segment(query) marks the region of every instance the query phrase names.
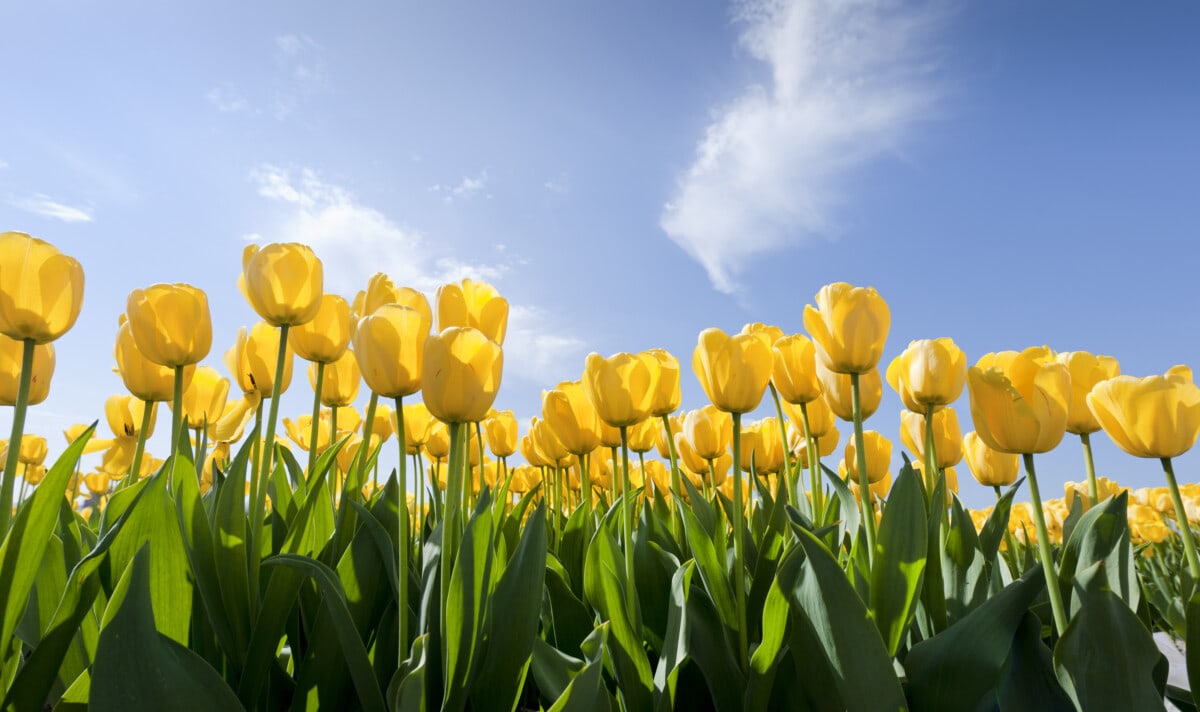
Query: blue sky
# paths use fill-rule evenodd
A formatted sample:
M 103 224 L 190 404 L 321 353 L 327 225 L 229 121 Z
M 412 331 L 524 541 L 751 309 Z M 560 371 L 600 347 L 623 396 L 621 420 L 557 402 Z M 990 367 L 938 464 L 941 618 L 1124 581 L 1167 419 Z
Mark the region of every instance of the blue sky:
M 109 354 L 127 292 L 161 280 L 191 282 L 209 292 L 214 322 L 213 366 L 254 315 L 235 288 L 246 241 L 307 241 L 326 263 L 327 289 L 351 297 L 376 270 L 430 294 L 444 281 L 470 275 L 493 281 L 513 306 L 499 406 L 526 417 L 539 411 L 541 390 L 579 374 L 586 354 L 666 347 L 687 365 L 699 330 L 762 321 L 801 332 L 803 307 L 824 283 L 841 280 L 877 287 L 892 307 L 888 361 L 912 339 L 951 335 L 974 362 L 982 353 L 1039 344 L 1115 355 L 1127 374 L 1145 375 L 1197 360 L 1199 297 L 1192 284 L 1200 213 L 1195 176 L 1200 157 L 1198 5 L 1157 3 L 1152 11 L 1116 2 L 896 3 L 781 0 L 697 3 L 665 0 L 653 3 L 203 3 L 167 8 L 151 3 L 9 3 L 0 8 L 7 39 L 0 47 L 0 228 L 34 233 L 81 260 L 88 278 L 80 324 L 60 341 L 51 398 L 31 411 L 30 428 L 60 447 L 63 426 L 101 417 L 103 400 L 122 388 Z M 1097 435 L 1097 468 L 1133 486 L 1162 484 L 1157 463 L 1132 459 Z M 1069 435 L 1059 450 L 1038 460 L 1048 494 L 1083 474 L 1077 439 Z M 899 400 L 889 391 L 869 425 L 898 441 Z M 303 413 L 311 396 L 299 378 L 284 400 L 284 413 Z M 1176 466 L 1182 480 L 1200 480 L 1200 457 L 1188 455 Z M 684 407 L 703 404 L 700 386 L 685 372 Z M 986 504 L 991 493 L 964 480 L 967 503 Z M 958 404 L 964 429 L 971 429 L 966 393 Z

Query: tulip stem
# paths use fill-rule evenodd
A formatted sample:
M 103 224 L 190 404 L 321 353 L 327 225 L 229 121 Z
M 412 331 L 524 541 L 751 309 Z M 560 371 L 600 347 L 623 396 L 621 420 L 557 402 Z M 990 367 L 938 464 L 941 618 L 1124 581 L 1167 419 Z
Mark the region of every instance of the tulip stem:
M 13 506 L 13 497 L 16 472 L 32 377 L 35 343 L 32 339 L 23 339 L 22 362 L 14 411 L 13 422 L 3 474 L 2 489 L 0 489 L 0 540 L 7 533 Z
M 1032 454 L 1027 453 L 1022 456 L 1029 481 L 1032 509 L 1037 538 L 1038 552 L 1042 562 L 1046 583 L 1047 592 L 1050 600 L 1056 631 L 1061 636 L 1065 630 L 1069 620 L 1065 610 L 1056 567 L 1046 525 L 1045 518 L 1035 472 Z
M 792 492 L 798 502 L 802 495 L 802 482 L 798 476 L 793 477 L 785 419 L 782 409 L 780 397 L 773 383 L 769 382 L 768 387 L 772 397 L 777 415 L 777 421 L 780 433 L 784 462 L 784 470 L 788 486 L 784 487 L 785 492 Z
M 378 403 L 378 394 L 372 390 L 367 407 L 366 418 L 363 425 L 363 443 L 360 448 L 353 486 L 359 493 L 365 484 L 366 474 L 366 463 L 370 456 L 372 447 L 371 441 L 373 425 Z
M 1161 460 L 1176 518 L 1184 544 L 1185 553 L 1188 563 L 1191 576 L 1194 581 L 1200 580 L 1200 560 L 1198 556 L 1195 542 L 1186 511 L 1183 504 L 1174 473 L 1171 458 L 1164 456 Z
M 622 463 L 621 474 L 622 496 L 622 519 L 625 548 L 624 553 L 626 574 L 629 588 L 627 594 L 627 604 L 631 621 L 637 620 L 637 603 L 636 588 L 634 578 L 634 557 L 633 516 L 631 492 L 630 464 L 627 437 L 627 426 L 623 425 L 619 428 L 622 445 Z
M 938 465 L 934 424 L 934 406 L 928 406 L 925 416 L 925 468 L 927 473 L 928 489 L 931 498 L 930 505 L 938 508 L 940 522 L 943 530 L 949 531 L 949 517 L 945 500 L 936 503 L 931 500 L 938 483 L 945 483 L 945 477 Z
M 196 428 L 196 435 L 198 446 L 196 458 L 196 474 L 198 481 L 202 478 L 203 467 L 207 456 L 207 427 Z
M 171 448 L 170 452 L 171 462 L 170 480 L 173 481 L 175 468 L 175 462 L 179 452 L 182 422 L 184 366 L 175 366 L 173 376 L 173 388 L 171 442 Z M 196 471 L 197 477 L 199 479 L 199 470 Z
M 447 610 L 448 592 L 460 535 L 458 520 L 463 481 L 462 472 L 462 464 L 463 454 L 461 444 L 464 424 L 452 422 L 448 424 L 449 438 L 449 455 L 444 516 L 442 523 L 442 534 L 440 568 L 440 582 L 442 626 L 444 632 Z
M 875 525 L 874 508 L 871 502 L 870 488 L 866 470 L 866 457 L 862 418 L 860 379 L 859 373 L 851 373 L 850 377 L 852 392 L 852 413 L 854 424 L 854 432 L 858 475 L 860 512 L 865 524 L 866 538 L 869 562 L 873 560 L 875 541 Z
M 143 412 L 135 447 L 134 455 L 130 470 L 122 486 L 127 487 L 136 483 L 140 475 L 141 464 L 144 454 L 146 440 L 153 409 L 153 401 L 143 401 Z
M 737 614 L 737 630 L 739 650 L 738 664 L 745 670 L 749 662 L 746 605 L 744 538 L 744 521 L 742 477 L 740 472 L 741 432 L 741 413 L 735 412 L 732 415 L 733 431 L 732 443 L 733 451 L 733 508 L 734 562 L 733 581 Z
M 316 361 L 316 369 L 314 389 L 314 400 L 310 426 L 308 449 L 308 461 L 306 471 L 306 479 L 312 478 L 314 465 L 317 454 L 317 444 L 319 436 L 319 422 L 321 402 L 321 396 L 323 387 L 325 363 Z M 336 441 L 336 433 L 331 430 L 330 437 L 331 442 Z
M 813 511 L 813 518 L 814 526 L 820 528 L 824 518 L 823 488 L 820 476 L 820 467 L 817 456 L 817 443 L 811 432 L 810 420 L 806 403 L 801 403 L 800 407 L 804 431 L 807 460 L 810 469 L 811 487 L 811 500 Z
M 404 426 L 404 415 L 402 397 L 396 396 L 395 401 L 399 450 L 398 476 L 399 494 L 398 574 L 399 578 L 398 585 L 399 596 L 398 607 L 399 633 L 399 660 L 405 660 L 408 647 L 408 576 L 410 547 L 409 540 L 409 515 L 406 472 L 406 442 Z M 318 367 L 318 381 L 320 376 L 320 367 Z
M 265 503 L 267 490 L 273 468 L 273 458 L 275 450 L 275 431 L 286 361 L 289 325 L 280 326 L 280 337 L 270 403 L 268 413 L 262 458 L 262 467 L 250 523 L 256 544 L 252 554 L 256 558 L 261 552 L 257 545 L 258 534 L 262 528 L 265 515 Z
M 683 504 L 681 499 L 683 491 L 677 452 L 669 415 L 664 414 L 661 418 L 666 435 L 671 468 L 671 479 L 673 491 L 672 495 L 672 530 L 676 541 L 682 543 L 684 539 L 684 531 L 681 508 Z
M 1092 449 L 1090 443 L 1090 434 L 1081 432 L 1080 437 L 1084 453 L 1085 465 L 1088 478 L 1088 487 L 1090 506 L 1094 506 L 1098 504 L 1099 500 L 1099 494 L 1098 483 L 1095 471 Z

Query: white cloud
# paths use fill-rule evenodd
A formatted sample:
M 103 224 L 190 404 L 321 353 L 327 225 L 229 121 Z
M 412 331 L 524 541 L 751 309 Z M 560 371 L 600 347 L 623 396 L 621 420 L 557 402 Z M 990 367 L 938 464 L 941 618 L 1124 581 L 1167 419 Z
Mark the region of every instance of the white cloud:
M 468 200 L 486 189 L 488 182 L 488 174 L 486 168 L 474 176 L 465 176 L 456 184 L 451 186 L 436 184 L 429 188 L 430 192 L 441 194 L 443 202 L 448 205 L 453 203 L 457 200 L 462 201 Z M 486 198 L 491 198 L 491 194 L 486 194 Z
M 548 191 L 559 194 L 565 194 L 569 192 L 569 188 L 566 183 L 553 180 L 548 180 L 543 183 L 543 187 Z
M 303 103 L 328 86 L 328 76 L 324 50 L 315 40 L 304 34 L 288 34 L 275 37 L 275 63 L 284 74 L 282 85 L 275 93 L 273 103 L 273 113 L 278 120 L 286 119 Z
M 504 346 L 506 370 L 511 370 L 525 379 L 544 384 L 548 388 L 562 381 L 576 379 L 582 371 L 585 354 L 585 341 L 565 332 L 559 333 L 548 330 L 549 315 L 543 310 L 536 307 L 513 305 L 510 309 L 508 329 Z
M 219 111 L 225 113 L 255 113 L 248 100 L 239 94 L 231 84 L 221 84 L 209 90 L 205 96 L 206 100 Z
M 91 222 L 94 218 L 88 210 L 60 203 L 43 194 L 37 194 L 22 198 L 15 198 L 8 201 L 11 206 L 44 217 L 69 223 L 82 222 Z
M 924 6 L 881 0 L 748 0 L 739 5 L 739 19 L 746 24 L 740 45 L 772 70 L 768 86 L 750 85 L 732 104 L 717 111 L 698 146 L 692 166 L 681 177 L 674 196 L 663 208 L 659 224 L 671 239 L 705 267 L 715 289 L 729 293 L 739 290 L 736 277 L 751 257 L 836 232 L 835 207 L 845 201 L 838 184 L 857 166 L 895 149 L 914 122 L 929 115 L 937 97 L 930 75 L 929 38 L 939 13 Z

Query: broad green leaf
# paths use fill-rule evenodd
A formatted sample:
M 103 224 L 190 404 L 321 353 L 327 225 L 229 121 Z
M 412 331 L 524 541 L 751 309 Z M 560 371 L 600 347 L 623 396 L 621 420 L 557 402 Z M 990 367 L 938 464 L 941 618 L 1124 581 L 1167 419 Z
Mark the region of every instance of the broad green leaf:
M 219 574 L 216 580 L 219 586 L 221 607 L 226 611 L 234 640 L 244 642 L 236 648 L 232 658 L 239 669 L 245 662 L 245 652 L 248 648 L 259 600 L 259 591 L 250 589 L 248 552 L 247 548 L 246 477 L 251 447 L 251 437 L 235 454 L 229 464 L 224 481 L 217 490 L 212 535 L 212 548 L 214 565 Z
M 488 603 L 488 587 L 491 579 L 493 526 L 490 500 L 482 495 L 475 512 L 467 523 L 454 565 L 448 590 L 442 635 L 444 640 L 443 659 L 445 689 L 442 707 L 449 710 L 463 709 L 466 704 L 472 676 L 478 670 L 484 626 Z
M 1193 699 L 1198 706 L 1200 706 L 1200 591 L 1192 593 L 1186 605 L 1186 640 L 1187 654 L 1186 658 L 1187 676 Z
M 751 656 L 744 708 L 751 712 L 768 710 L 777 670 L 784 657 L 789 632 L 790 608 L 787 598 L 779 583 L 781 579 L 791 581 L 795 579 L 803 558 L 795 548 L 784 555 L 778 567 L 779 575 L 774 577 L 762 609 L 762 641 Z
M 593 634 L 583 644 L 586 658 L 586 664 L 581 671 L 574 676 L 562 694 L 550 709 L 550 712 L 607 712 L 615 707 L 614 701 L 604 685 L 602 660 L 606 649 L 609 631 L 607 622 L 597 627 Z
M 1001 542 L 1008 531 L 1009 521 L 1013 499 L 1025 478 L 1021 478 L 1014 483 L 998 500 L 984 524 L 979 533 L 980 547 L 985 558 L 989 563 L 994 562 Z
M 628 709 L 648 710 L 652 702 L 652 674 L 636 621 L 631 621 L 627 609 L 631 588 L 625 574 L 623 557 L 608 526 L 602 526 L 595 535 L 589 548 L 584 575 L 584 589 L 588 600 L 601 619 L 611 625 L 609 646 L 619 693 Z
M 586 665 L 584 661 L 569 655 L 549 644 L 540 638 L 535 638 L 531 657 L 530 672 L 543 701 L 551 704 L 563 695 L 572 678 Z
M 985 575 L 987 567 L 972 520 L 955 494 L 952 499 L 949 528 L 945 535 L 942 564 L 946 607 L 948 618 L 951 623 L 962 618 L 987 598 L 989 580 Z
M 1075 573 L 1091 567 L 1095 563 L 1103 561 L 1108 588 L 1126 602 L 1131 611 L 1136 611 L 1140 600 L 1140 589 L 1135 570 L 1126 511 L 1128 492 L 1122 491 L 1118 496 L 1108 498 L 1080 516 L 1062 550 L 1059 580 L 1065 594 L 1069 594 Z M 1073 615 L 1080 604 L 1074 596 L 1064 595 Z
M 871 571 L 870 598 L 872 615 L 889 654 L 894 656 L 904 638 L 915 609 L 923 579 L 927 549 L 926 512 L 919 485 L 911 467 L 903 468 L 894 483 L 884 508 L 877 538 Z
M 861 524 L 861 517 L 856 499 L 845 481 L 835 472 L 822 463 L 821 470 L 831 485 L 837 498 L 837 502 L 843 526 L 843 532 L 850 534 L 853 541 L 854 533 L 858 531 Z
M 197 655 L 159 632 L 154 617 L 151 589 L 152 549 L 158 542 L 145 543 L 126 569 L 107 607 L 91 676 L 89 708 L 98 712 L 181 708 L 221 711 L 241 709 L 240 703 L 216 671 Z
M 1026 611 L 1016 632 L 996 693 L 996 700 L 1000 710 L 1044 710 L 1048 712 L 1074 712 L 1074 705 L 1059 684 L 1054 672 L 1050 651 L 1041 639 L 1042 622 L 1032 611 Z
M 688 508 L 681 508 L 686 536 L 701 578 L 714 604 L 720 619 L 727 629 L 735 633 L 741 624 L 738 618 L 732 585 L 726 571 L 726 558 L 724 550 L 718 551 L 695 514 Z
M 546 559 L 547 571 L 545 575 L 546 599 L 545 615 L 549 617 L 548 631 L 546 637 L 557 649 L 572 655 L 579 653 L 581 644 L 593 629 L 593 617 L 585 603 L 575 596 L 566 580 L 566 575 L 561 565 L 553 554 L 549 554 Z

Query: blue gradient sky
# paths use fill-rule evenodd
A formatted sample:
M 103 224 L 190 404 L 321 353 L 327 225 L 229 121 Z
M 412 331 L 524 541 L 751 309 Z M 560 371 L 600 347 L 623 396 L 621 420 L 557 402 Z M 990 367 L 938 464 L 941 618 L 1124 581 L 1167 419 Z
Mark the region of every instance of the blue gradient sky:
M 130 289 L 162 281 L 187 281 L 208 290 L 214 318 L 213 366 L 254 315 L 235 288 L 246 241 L 307 241 L 325 262 L 328 289 L 351 297 L 376 270 L 430 293 L 448 279 L 472 276 L 492 281 L 514 305 L 499 406 L 525 417 L 539 412 L 541 390 L 579 374 L 586 354 L 666 347 L 687 365 L 699 330 L 762 321 L 801 332 L 803 307 L 824 283 L 841 280 L 877 287 L 892 307 L 887 362 L 914 339 L 951 335 L 974 361 L 985 352 L 1039 345 L 1115 355 L 1126 373 L 1147 376 L 1180 362 L 1198 366 L 1197 248 L 1200 93 L 1196 91 L 1200 5 L 1168 1 L 1149 8 L 1114 2 L 901 3 L 800 1 L 701 3 L 649 3 L 198 3 L 167 8 L 151 3 L 9 3 L 0 8 L 6 39 L 0 48 L 0 228 L 34 233 L 81 260 L 88 278 L 80 324 L 60 341 L 51 398 L 31 411 L 30 430 L 48 435 L 56 453 L 64 426 L 101 417 L 104 398 L 123 389 L 110 355 L 118 317 Z M 1157 463 L 1132 459 L 1097 435 L 1098 470 L 1133 486 L 1162 484 Z M 1084 476 L 1077 438 L 1069 435 L 1058 451 L 1038 458 L 1045 492 Z M 890 392 L 869 425 L 898 441 L 899 400 Z M 305 412 L 311 394 L 299 378 L 283 402 L 285 414 Z M 963 471 L 963 498 L 975 506 L 992 498 Z M 1200 480 L 1200 457 L 1188 455 L 1176 467 L 1182 480 Z M 685 373 L 684 407 L 704 403 L 698 383 Z M 964 429 L 971 429 L 966 393 L 958 404 Z

